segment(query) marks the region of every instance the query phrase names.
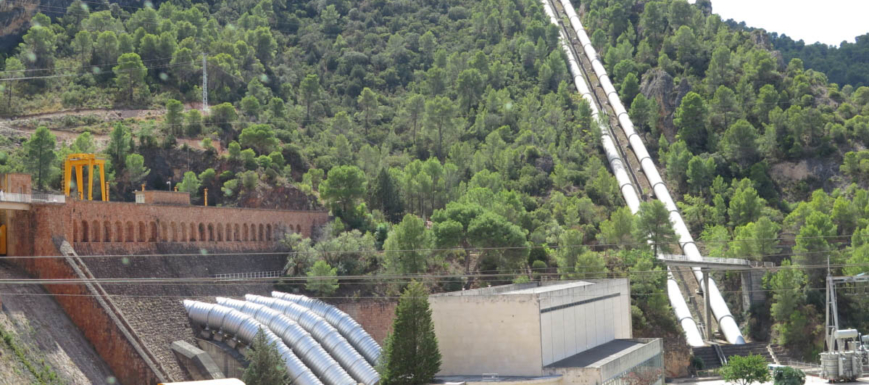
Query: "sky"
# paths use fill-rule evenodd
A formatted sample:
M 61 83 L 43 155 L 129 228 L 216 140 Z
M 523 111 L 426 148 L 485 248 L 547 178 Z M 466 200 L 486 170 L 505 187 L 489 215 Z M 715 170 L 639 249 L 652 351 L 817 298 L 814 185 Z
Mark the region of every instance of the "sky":
M 712 0 L 713 12 L 719 14 L 723 20 L 732 19 L 738 22 L 745 21 L 747 26 L 764 29 L 768 31 L 787 35 L 796 41 L 802 39 L 808 44 L 819 42 L 837 46 L 844 40 L 854 43 L 856 36 L 869 33 L 869 25 L 865 21 L 869 11 L 869 1 L 865 0 L 718 0 Z

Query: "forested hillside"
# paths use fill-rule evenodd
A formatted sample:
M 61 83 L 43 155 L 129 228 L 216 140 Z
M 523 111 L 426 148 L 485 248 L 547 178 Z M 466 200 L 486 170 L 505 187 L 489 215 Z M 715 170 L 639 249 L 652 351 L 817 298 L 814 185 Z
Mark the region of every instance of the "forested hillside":
M 802 59 L 806 67 L 825 73 L 830 82 L 840 85 L 843 92 L 847 92 L 849 86 L 851 91 L 859 87 L 869 85 L 869 34 L 857 36 L 854 43 L 844 41 L 837 46 L 833 46 L 820 43 L 806 44 L 803 40 L 795 41 L 787 35 L 771 32 L 769 35 L 774 48 L 781 52 L 786 61 L 796 58 Z M 746 28 L 744 23 L 740 23 L 739 28 Z
M 775 339 L 809 356 L 821 349 L 823 328 L 823 283 L 828 256 L 836 274 L 854 274 L 867 270 L 866 234 L 869 221 L 869 193 L 865 190 L 868 152 L 863 149 L 869 139 L 869 88 L 831 85 L 824 73 L 805 68 L 800 58 L 785 63 L 764 32 L 733 29 L 712 13 L 708 1 L 692 6 L 683 1 L 658 1 L 639 4 L 631 0 L 596 0 L 580 6 L 595 46 L 599 49 L 636 124 L 645 128 L 647 143 L 658 143 L 658 163 L 663 166 L 671 188 L 683 194 L 680 206 L 693 232 L 699 234 L 708 255 L 749 258 L 796 266 L 768 276 L 764 283 L 772 296 L 769 309 L 746 309 L 748 333 L 758 339 L 765 334 L 766 317 L 772 318 Z M 846 323 L 865 330 L 867 302 L 850 292 L 841 298 L 848 310 Z
M 285 243 L 296 251 L 287 262 L 288 275 L 414 274 L 427 272 L 457 275 L 480 272 L 492 275 L 491 282 L 536 279 L 547 272 L 564 277 L 622 275 L 633 269 L 645 274 L 634 281 L 638 330 L 676 332 L 663 290 L 665 276 L 644 245 L 650 226 L 667 213 L 646 209 L 647 216 L 635 220 L 623 207 L 617 184 L 603 163 L 589 106 L 573 92 L 563 53 L 557 48 L 558 28 L 548 22 L 537 0 L 509 0 L 460 3 L 445 1 L 379 1 L 360 3 L 336 1 L 297 3 L 264 0 L 260 2 L 164 3 L 157 8 L 103 7 L 75 1 L 63 15 L 37 15 L 19 48 L 5 61 L 3 113 L 9 115 L 78 108 L 136 108 L 161 110 L 161 116 L 124 119 L 109 125 L 78 116 L 38 128 L 29 139 L 11 137 L 3 142 L 2 171 L 29 171 L 41 189 L 58 189 L 60 161 L 66 153 L 99 151 L 111 160 L 112 199 L 130 199 L 130 192 L 144 182 L 147 188 L 164 189 L 167 181 L 200 200 L 207 186 L 211 204 L 236 205 L 255 204 L 296 192 L 330 209 L 337 219 L 314 241 L 288 237 Z M 316 293 L 391 292 L 399 285 L 365 285 L 312 281 L 308 289 Z M 201 92 L 202 52 L 206 52 L 211 113 L 203 115 L 195 108 Z M 431 279 L 436 288 L 449 289 L 486 284 L 485 279 Z M 55 133 L 82 132 L 73 143 L 55 148 Z M 179 140 L 202 140 L 201 151 Z M 106 146 L 99 146 L 94 137 L 107 134 Z M 183 182 L 172 176 L 184 171 Z
M 10 122 L 21 134 L 0 137 L 0 172 L 29 171 L 41 189 L 59 190 L 61 159 L 70 152 L 101 152 L 110 160 L 112 196 L 126 199 L 142 182 L 150 189 L 167 189 L 167 181 L 200 200 L 207 187 L 210 201 L 223 205 L 256 205 L 265 202 L 327 207 L 337 218 L 313 241 L 290 236 L 285 243 L 296 251 L 288 260 L 287 274 L 303 276 L 434 273 L 453 276 L 486 273 L 486 279 L 431 279 L 433 287 L 444 289 L 547 277 L 631 276 L 636 336 L 671 334 L 677 329 L 663 291 L 665 276 L 645 243 L 651 238 L 664 250 L 674 243 L 662 204 L 645 204 L 636 218 L 624 206 L 617 184 L 602 160 L 590 107 L 574 92 L 555 26 L 549 24 L 538 0 L 309 2 L 235 0 L 216 3 L 165 2 L 156 8 L 74 2 L 65 12 L 47 9 L 33 20 L 18 49 L 9 53 L 0 76 L 0 113 L 9 116 L 72 109 L 151 109 L 156 113 L 107 123 L 79 115 L 48 124 Z M 712 13 L 709 2 L 596 0 L 576 5 L 634 121 L 643 131 L 693 232 L 710 256 L 733 256 L 795 265 L 767 277 L 769 305 L 740 311 L 737 276 L 720 276 L 734 313 L 754 339 L 767 340 L 773 322 L 776 340 L 809 356 L 818 350 L 822 330 L 823 276 L 828 254 L 838 273 L 853 274 L 869 267 L 869 150 L 869 88 L 838 87 L 797 59 L 786 63 L 763 32 L 733 29 Z M 394 292 L 395 286 L 311 280 L 307 289 L 320 295 Z M 850 309 L 845 323 L 864 328 L 869 303 L 845 293 L 840 308 Z M 200 114 L 203 52 L 206 56 L 210 112 Z M 80 134 L 73 142 L 57 144 L 57 134 Z

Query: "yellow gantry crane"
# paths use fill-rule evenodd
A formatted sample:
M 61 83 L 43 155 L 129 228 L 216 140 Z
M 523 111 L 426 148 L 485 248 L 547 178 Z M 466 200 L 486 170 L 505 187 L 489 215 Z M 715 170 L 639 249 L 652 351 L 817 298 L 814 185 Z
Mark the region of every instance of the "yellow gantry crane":
M 105 159 L 93 154 L 88 154 L 78 153 L 68 155 L 64 163 L 63 180 L 64 195 L 70 196 L 73 169 L 76 173 L 76 186 L 79 193 L 79 199 L 84 200 L 83 179 L 83 170 L 85 166 L 89 167 L 88 184 L 88 200 L 93 200 L 94 166 L 99 167 L 100 178 L 99 182 L 102 201 L 109 201 L 108 188 L 105 179 Z

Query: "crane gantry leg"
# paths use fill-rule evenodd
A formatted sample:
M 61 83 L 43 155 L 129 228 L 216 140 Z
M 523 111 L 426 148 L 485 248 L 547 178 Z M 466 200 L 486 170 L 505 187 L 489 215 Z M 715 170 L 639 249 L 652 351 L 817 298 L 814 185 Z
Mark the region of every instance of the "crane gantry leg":
M 95 167 L 98 167 L 100 171 L 100 185 L 101 199 L 108 202 L 108 189 L 105 178 L 105 160 L 96 156 L 95 154 L 69 154 L 64 163 L 64 170 L 63 187 L 65 195 L 69 196 L 71 191 L 72 174 L 74 170 L 76 174 L 76 185 L 79 195 L 79 199 L 84 200 L 84 193 L 83 170 L 86 165 L 89 171 L 88 176 L 88 200 L 93 200 L 93 185 L 95 177 L 94 172 Z

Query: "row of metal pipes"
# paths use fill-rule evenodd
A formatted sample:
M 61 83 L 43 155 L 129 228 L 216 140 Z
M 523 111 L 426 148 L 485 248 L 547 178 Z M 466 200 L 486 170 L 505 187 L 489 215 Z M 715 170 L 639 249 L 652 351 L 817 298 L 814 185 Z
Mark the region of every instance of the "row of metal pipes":
M 381 379 L 375 368 L 381 353 L 380 347 L 362 327 L 347 314 L 328 304 L 303 296 L 272 291 L 272 297 L 245 295 L 245 301 L 219 297 L 216 304 L 185 300 L 184 305 L 191 320 L 209 330 L 229 335 L 248 345 L 252 344 L 258 332 L 262 331 L 268 343 L 276 346 L 292 383 L 302 385 L 353 385 L 357 384 L 376 385 Z
M 636 156 L 656 198 L 662 202 L 670 213 L 670 220 L 679 239 L 679 243 L 685 255 L 691 260 L 701 261 L 702 256 L 680 214 L 678 209 L 645 146 L 640 135 L 636 131 L 619 97 L 570 0 L 559 0 L 567 17 L 598 80 L 616 116 L 633 152 Z M 641 199 L 637 192 L 640 187 L 633 184 L 626 170 L 625 160 L 621 156 L 607 127 L 605 121 L 601 120 L 599 125 L 603 149 L 628 207 L 635 214 L 639 211 Z M 667 290 L 670 301 L 690 346 L 704 346 L 704 339 L 671 272 L 668 272 Z M 736 344 L 744 344 L 745 342 L 740 330 L 713 280 L 709 279 L 708 296 L 713 313 L 720 329 L 729 343 Z M 599 121 L 602 106 L 598 106 L 581 68 L 577 57 L 570 48 L 568 36 L 560 29 L 560 44 L 568 59 L 569 69 L 578 92 L 592 107 L 594 121 Z M 559 20 L 549 0 L 541 0 L 545 11 L 554 25 L 559 25 Z M 701 288 L 705 291 L 703 274 L 699 268 L 692 268 L 693 272 Z

